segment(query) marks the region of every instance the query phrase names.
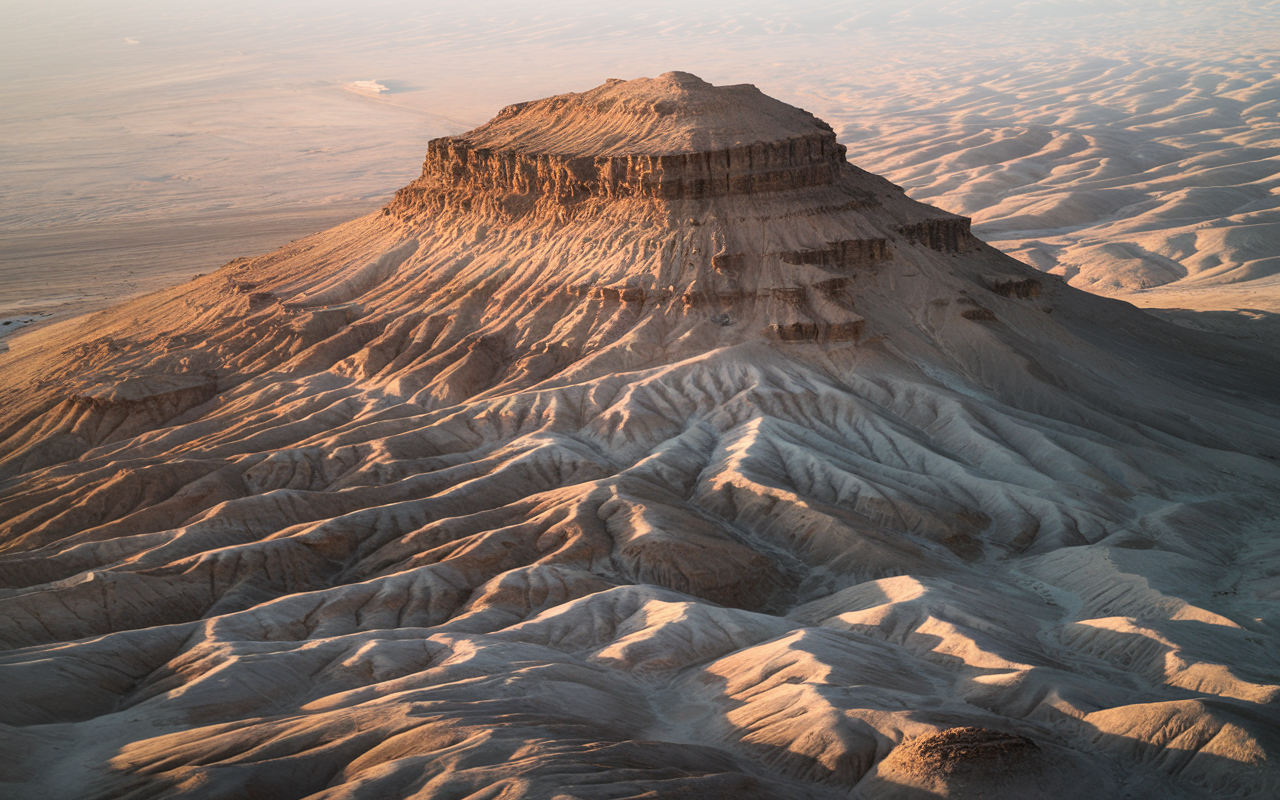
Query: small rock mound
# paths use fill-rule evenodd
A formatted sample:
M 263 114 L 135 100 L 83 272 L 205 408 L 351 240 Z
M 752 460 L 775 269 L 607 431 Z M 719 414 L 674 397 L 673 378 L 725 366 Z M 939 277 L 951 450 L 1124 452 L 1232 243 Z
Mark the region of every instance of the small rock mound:
M 957 727 L 907 741 L 894 750 L 890 757 L 899 769 L 914 775 L 942 777 L 998 774 L 1033 769 L 1038 765 L 1041 749 L 1035 742 L 1025 737 L 978 727 Z
M 1087 800 L 1114 796 L 1114 786 L 1108 777 L 1078 753 L 1052 744 L 1041 745 L 1024 736 L 980 727 L 956 727 L 907 740 L 892 751 L 858 785 L 860 796 L 868 800 L 924 800 L 928 798 L 986 798 L 990 800 Z

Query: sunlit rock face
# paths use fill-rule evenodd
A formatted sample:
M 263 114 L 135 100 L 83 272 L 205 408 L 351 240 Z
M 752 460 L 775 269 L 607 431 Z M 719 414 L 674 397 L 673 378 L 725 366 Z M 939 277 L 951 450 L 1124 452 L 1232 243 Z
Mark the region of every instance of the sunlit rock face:
M 4 795 L 27 798 L 572 798 L 1273 797 L 1280 789 L 1280 647 L 1276 629 L 1280 563 L 1280 369 L 1274 361 L 1070 288 L 980 243 L 964 219 L 909 200 L 895 185 L 850 165 L 825 123 L 745 86 L 715 87 L 681 72 L 513 106 L 471 133 L 430 143 L 423 174 L 378 213 L 58 329 L 0 358 L 0 619 Z

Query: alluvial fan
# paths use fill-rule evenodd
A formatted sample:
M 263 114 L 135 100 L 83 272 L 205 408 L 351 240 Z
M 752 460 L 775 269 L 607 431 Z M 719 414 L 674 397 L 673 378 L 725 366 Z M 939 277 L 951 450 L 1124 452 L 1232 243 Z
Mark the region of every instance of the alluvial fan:
M 20 339 L 0 359 L 0 680 L 0 770 L 7 798 L 563 798 L 1274 797 L 1280 790 L 1280 364 L 1239 344 L 1163 323 L 1127 305 L 1077 292 L 975 240 L 967 220 L 909 200 L 898 187 L 850 164 L 828 125 L 747 85 L 714 87 L 687 73 L 669 73 L 509 107 L 473 132 L 430 142 L 422 175 L 379 212 L 116 308 Z

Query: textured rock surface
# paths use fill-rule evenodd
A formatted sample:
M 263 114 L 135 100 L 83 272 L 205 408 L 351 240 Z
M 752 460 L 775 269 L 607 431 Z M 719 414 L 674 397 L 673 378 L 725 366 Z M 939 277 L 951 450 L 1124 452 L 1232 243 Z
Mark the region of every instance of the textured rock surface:
M 34 334 L 0 362 L 0 685 L 18 688 L 0 710 L 0 772 L 9 796 L 109 798 L 1138 797 L 1271 797 L 1280 789 L 1276 605 L 1280 369 L 1274 360 L 1068 288 L 974 240 L 966 220 L 908 200 L 893 184 L 845 163 L 823 123 L 745 87 L 718 87 L 674 73 L 514 107 L 471 134 L 432 143 L 424 174 L 380 212 L 109 311 Z

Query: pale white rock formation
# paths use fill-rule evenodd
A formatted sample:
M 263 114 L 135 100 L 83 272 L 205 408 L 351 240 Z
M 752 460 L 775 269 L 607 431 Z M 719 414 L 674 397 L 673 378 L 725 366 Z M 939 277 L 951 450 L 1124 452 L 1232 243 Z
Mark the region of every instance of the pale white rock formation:
M 481 129 L 431 143 L 422 175 L 379 212 L 122 306 L 29 335 L 0 359 L 0 667 L 3 794 L 21 798 L 562 798 L 1273 797 L 1280 789 L 1280 639 L 1275 608 L 1280 595 L 1280 363 L 1069 287 L 990 248 L 969 234 L 968 220 L 909 200 L 894 184 L 849 164 L 827 125 L 745 86 L 715 87 L 681 72 L 510 107 Z

